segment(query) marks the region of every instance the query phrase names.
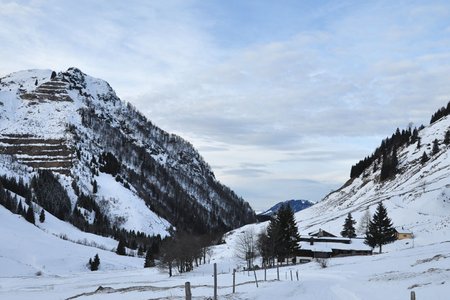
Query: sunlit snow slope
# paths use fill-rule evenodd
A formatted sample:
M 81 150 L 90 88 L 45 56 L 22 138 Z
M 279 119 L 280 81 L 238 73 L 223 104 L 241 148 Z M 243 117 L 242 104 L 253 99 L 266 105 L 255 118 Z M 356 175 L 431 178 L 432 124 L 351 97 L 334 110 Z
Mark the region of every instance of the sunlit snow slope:
M 317 204 L 296 214 L 301 230 L 305 233 L 321 228 L 339 234 L 347 214 L 351 212 L 355 220 L 359 222 L 361 217 L 368 208 L 372 215 L 378 202 L 383 201 L 394 224 L 399 231 L 408 231 L 414 234 L 416 243 L 424 243 L 441 242 L 450 239 L 450 155 L 449 147 L 443 143 L 445 133 L 450 127 L 450 116 L 447 116 L 419 131 L 422 146 L 418 149 L 416 143 L 398 149 L 398 156 L 400 173 L 393 178 L 380 183 L 380 166 L 374 173 L 372 164 L 358 177 L 351 180 L 338 190 L 330 194 Z M 430 154 L 435 138 L 439 141 L 439 152 L 434 155 Z M 430 159 L 425 163 L 421 164 L 421 157 L 424 151 L 429 155 Z

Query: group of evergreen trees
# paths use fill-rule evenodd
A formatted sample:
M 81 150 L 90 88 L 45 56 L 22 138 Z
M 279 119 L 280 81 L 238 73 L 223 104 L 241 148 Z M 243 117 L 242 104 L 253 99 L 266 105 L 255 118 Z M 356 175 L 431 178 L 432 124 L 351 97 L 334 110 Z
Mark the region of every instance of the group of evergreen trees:
M 390 138 L 384 139 L 379 147 L 375 150 L 373 154 L 360 161 L 355 165 L 352 166 L 350 174 L 350 178 L 355 178 L 359 176 L 371 165 L 376 161 L 376 165 L 381 165 L 381 171 L 380 180 L 383 181 L 393 176 L 399 172 L 398 166 L 397 149 L 407 144 L 412 144 L 419 141 L 418 132 L 422 127 L 418 129 L 416 128 L 410 128 L 401 131 L 398 127 L 396 131 Z
M 265 233 L 264 231 L 259 235 L 257 245 L 260 253 L 263 259 L 263 265 L 272 266 L 275 264 L 275 257 L 279 263 L 281 263 L 289 258 L 293 258 L 295 263 L 296 254 L 299 248 L 300 235 L 299 235 L 292 209 L 287 205 L 282 205 L 275 216 L 270 222 Z
M 375 150 L 373 154 L 360 161 L 351 167 L 350 178 L 355 178 L 359 176 L 370 166 L 374 163 L 374 172 L 377 168 L 377 165 L 381 164 L 380 181 L 383 181 L 396 175 L 399 171 L 398 166 L 397 149 L 407 144 L 412 144 L 417 143 L 417 148 L 421 149 L 421 141 L 418 135 L 419 130 L 424 129 L 423 125 L 418 128 L 403 130 L 401 131 L 397 128 L 396 132 L 389 138 L 384 139 L 379 147 Z M 450 101 L 446 107 L 442 107 L 438 111 L 434 113 L 431 119 L 430 124 L 450 114 Z M 439 151 L 439 142 L 437 138 L 433 142 L 432 152 L 428 154 L 424 151 L 421 158 L 421 163 L 423 164 L 429 160 L 429 156 L 437 154 Z M 444 142 L 445 146 L 450 144 L 450 130 L 447 130 L 445 135 Z
M 433 156 L 439 153 L 440 149 L 439 145 L 439 141 L 438 139 L 434 139 L 432 149 L 429 155 L 424 151 L 421 157 L 421 163 L 424 164 L 430 159 L 430 156 Z M 446 132 L 443 143 L 447 146 L 450 145 L 450 130 L 449 128 Z
M 15 178 L 9 178 L 5 176 L 0 176 L 0 204 L 13 213 L 21 215 L 30 223 L 35 224 L 35 215 L 31 198 L 31 194 L 28 189 L 26 185 L 20 180 L 17 182 Z M 40 221 L 44 223 L 45 217 L 44 212 L 45 211 L 41 210 Z M 20 200 L 18 200 L 17 195 L 25 197 L 25 204 Z M 11 194 L 15 193 L 16 195 Z
M 34 197 L 33 201 L 40 205 L 53 215 L 62 220 L 68 220 L 72 213 L 70 199 L 64 187 L 60 183 L 55 175 L 51 171 L 45 170 L 39 170 L 37 175 L 32 178 L 31 183 L 31 187 L 34 192 Z
M 96 254 L 92 260 L 90 257 L 88 264 L 91 271 L 97 271 L 99 269 L 100 261 L 98 254 Z
M 383 244 L 384 245 L 390 243 L 396 240 L 396 231 L 393 225 L 391 220 L 388 216 L 387 211 L 382 202 L 379 202 L 376 211 L 371 219 L 368 223 L 365 232 L 365 243 L 373 248 L 379 245 L 380 249 L 381 254 Z M 354 226 L 357 222 L 353 220 L 351 213 L 349 213 L 346 218 L 341 232 L 341 236 L 351 238 L 356 238 L 356 231 Z
M 37 209 L 37 204 L 43 207 L 52 214 L 63 220 L 68 221 L 78 228 L 83 231 L 114 238 L 120 241 L 123 251 L 123 255 L 126 255 L 125 246 L 129 249 L 136 250 L 138 255 L 143 256 L 145 252 L 148 248 L 154 255 L 158 255 L 161 242 L 161 238 L 159 235 L 151 236 L 141 232 L 129 231 L 112 226 L 109 221 L 93 198 L 78 192 L 78 200 L 72 211 L 70 201 L 64 188 L 59 182 L 56 176 L 52 173 L 48 171 L 39 171 L 37 175 L 31 179 L 31 186 L 24 183 L 21 179 L 9 178 L 5 176 L 0 176 L 0 204 L 15 214 L 20 214 L 30 223 L 35 224 L 36 220 L 35 210 Z M 93 223 L 89 223 L 84 215 L 82 214 L 81 209 L 93 213 L 95 216 Z M 41 223 L 45 222 L 45 211 L 41 208 L 38 219 Z M 18 199 L 18 196 L 25 198 L 25 203 Z
M 442 107 L 432 115 L 430 122 L 430 124 L 431 124 L 444 117 L 450 114 L 450 103 L 449 101 L 446 107 Z

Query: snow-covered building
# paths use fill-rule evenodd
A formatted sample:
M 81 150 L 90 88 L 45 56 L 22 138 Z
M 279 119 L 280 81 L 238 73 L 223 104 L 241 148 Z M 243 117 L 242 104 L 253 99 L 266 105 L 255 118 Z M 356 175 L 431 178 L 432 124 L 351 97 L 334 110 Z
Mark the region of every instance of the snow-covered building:
M 302 258 L 326 258 L 340 256 L 363 255 L 372 255 L 372 248 L 364 243 L 364 239 L 360 238 L 356 238 L 350 239 L 351 238 L 338 237 L 326 231 L 319 229 L 318 231 L 309 233 L 309 236 L 300 236 L 300 249 L 298 254 L 301 262 Z

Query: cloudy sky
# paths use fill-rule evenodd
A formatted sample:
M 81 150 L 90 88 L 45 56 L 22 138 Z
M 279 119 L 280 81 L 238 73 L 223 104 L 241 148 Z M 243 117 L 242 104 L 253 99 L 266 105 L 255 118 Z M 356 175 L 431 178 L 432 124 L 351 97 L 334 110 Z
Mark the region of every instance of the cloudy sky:
M 411 122 L 415 125 L 427 124 L 432 113 L 450 100 L 450 3 L 446 1 L 304 1 L 294 0 L 160 1 L 66 0 L 18 1 L 0 0 L 0 76 L 22 69 L 41 68 L 60 70 L 75 66 L 90 75 L 107 80 L 122 99 L 132 103 L 157 125 L 190 141 L 212 166 L 217 178 L 240 194 L 258 210 L 279 201 L 293 198 L 317 201 L 348 179 L 351 165 L 371 153 L 384 137 L 392 134 L 397 127 L 406 128 Z

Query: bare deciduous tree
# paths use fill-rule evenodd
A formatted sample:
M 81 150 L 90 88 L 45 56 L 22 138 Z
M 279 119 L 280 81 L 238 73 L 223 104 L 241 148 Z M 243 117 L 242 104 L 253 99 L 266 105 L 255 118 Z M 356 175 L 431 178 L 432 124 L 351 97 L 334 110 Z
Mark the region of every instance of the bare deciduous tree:
M 247 261 L 247 269 L 251 269 L 253 266 L 253 261 L 257 254 L 257 237 L 253 229 L 248 229 L 238 235 L 236 242 L 235 247 L 236 256 Z
M 367 230 L 368 230 L 368 226 L 371 219 L 371 217 L 370 210 L 367 208 L 361 218 L 359 224 L 357 231 L 358 234 L 361 235 L 365 235 Z

